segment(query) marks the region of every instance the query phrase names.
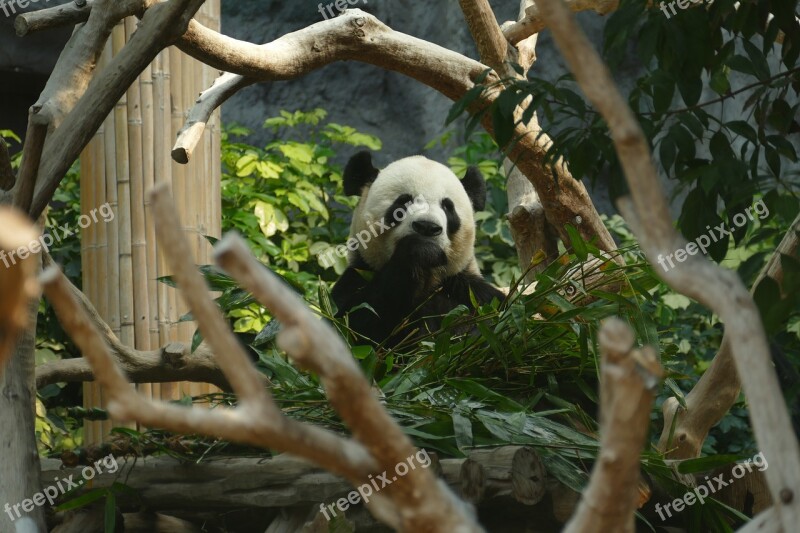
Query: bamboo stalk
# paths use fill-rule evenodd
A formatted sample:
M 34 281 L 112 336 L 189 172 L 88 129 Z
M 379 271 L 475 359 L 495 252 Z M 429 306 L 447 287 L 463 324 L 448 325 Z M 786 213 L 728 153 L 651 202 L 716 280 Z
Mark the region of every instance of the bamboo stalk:
M 133 304 L 130 289 L 133 284 L 131 257 L 131 235 L 129 146 L 127 123 L 127 99 L 124 95 L 114 108 L 114 127 L 115 153 L 106 155 L 113 157 L 117 172 L 116 183 L 117 225 L 115 239 L 117 246 L 116 254 L 108 256 L 110 263 L 115 265 L 118 275 L 118 283 L 111 286 L 110 312 L 117 316 L 120 332 L 119 337 L 123 344 L 132 345 L 134 341 L 133 326 Z M 113 29 L 111 37 L 113 56 L 119 54 L 125 43 L 124 24 L 119 24 Z M 115 424 L 110 420 L 102 422 L 104 438 Z
M 145 194 L 142 200 L 141 207 L 144 211 L 146 268 L 144 273 L 148 296 L 148 321 L 147 325 L 149 340 L 149 348 L 153 349 L 159 345 L 158 320 L 157 275 L 157 255 L 154 224 L 149 208 L 149 195 Z M 140 78 L 140 85 L 142 108 L 143 142 L 143 188 L 145 193 L 153 188 L 155 183 L 155 152 L 156 148 L 154 137 L 155 133 L 153 91 L 153 72 L 155 68 L 155 63 L 160 61 L 158 56 L 152 65 L 148 66 L 143 72 Z M 160 398 L 160 387 L 156 384 L 150 384 L 147 389 L 151 398 Z
M 169 112 L 171 105 L 169 85 L 169 52 L 165 49 L 156 58 L 153 75 L 154 115 L 154 133 L 153 140 L 154 144 L 155 184 L 163 182 L 171 182 L 171 168 L 161 147 L 165 146 L 170 139 L 171 131 Z M 159 345 L 165 345 L 171 341 L 170 335 L 169 312 L 169 288 L 163 283 L 157 283 Z M 163 254 L 158 253 L 156 257 L 157 277 L 168 275 L 166 261 Z M 169 384 L 154 385 L 154 393 L 161 399 L 167 399 Z M 147 214 L 152 223 L 152 211 L 148 209 Z M 145 199 L 150 205 L 150 195 Z
M 174 139 L 183 123 L 183 111 L 185 107 L 184 86 L 191 83 L 191 77 L 186 77 L 184 71 L 184 62 L 188 59 L 175 47 L 170 47 L 169 51 L 170 71 L 170 89 L 171 99 L 169 140 Z M 183 301 L 177 297 L 176 289 L 170 289 L 170 297 L 171 305 L 170 310 L 171 340 L 191 339 L 196 326 L 189 322 L 178 323 L 179 318 L 189 310 Z M 183 223 L 187 220 L 187 214 L 185 193 L 187 166 L 171 163 L 172 179 L 172 188 L 175 197 L 180 197 L 176 202 L 177 211 Z M 184 394 L 192 394 L 191 387 L 180 383 L 174 385 L 173 399 L 178 399 Z
M 131 287 L 121 286 L 122 291 L 128 294 L 132 292 L 133 306 L 131 316 L 133 327 L 135 348 L 142 350 L 150 349 L 149 334 L 149 303 L 147 281 L 147 261 L 145 243 L 144 198 L 142 108 L 139 79 L 127 90 L 127 121 L 129 145 L 130 189 L 130 219 L 132 282 Z M 126 40 L 129 40 L 136 29 L 135 19 L 129 18 L 124 21 Z M 152 398 L 150 383 L 137 386 L 141 392 Z
M 171 47 L 163 52 L 164 94 L 163 137 L 165 141 L 164 145 L 168 146 L 172 138 L 172 110 L 175 105 L 173 88 L 172 59 L 174 53 Z M 163 323 L 165 330 L 164 343 L 178 341 L 176 321 L 177 317 L 177 295 L 175 290 L 161 283 L 165 300 L 160 303 L 160 315 L 163 315 Z M 157 182 L 164 181 L 172 185 L 174 181 L 174 173 L 171 160 L 164 160 L 163 176 L 156 175 Z M 161 385 L 161 398 L 165 400 L 177 399 L 180 395 L 176 393 L 178 389 L 174 383 L 166 383 Z M 159 252 L 159 263 L 160 267 L 159 276 L 165 276 L 171 274 L 163 253 Z

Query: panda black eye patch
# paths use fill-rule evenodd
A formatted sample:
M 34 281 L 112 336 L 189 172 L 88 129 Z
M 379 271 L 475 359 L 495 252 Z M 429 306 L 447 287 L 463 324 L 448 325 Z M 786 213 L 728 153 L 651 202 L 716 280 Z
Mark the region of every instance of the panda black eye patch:
M 386 211 L 384 215 L 385 223 L 390 226 L 393 226 L 402 221 L 408 215 L 406 204 L 413 203 L 413 197 L 409 194 L 402 194 L 396 198 L 396 199 Z
M 461 224 L 460 219 L 455 210 L 453 202 L 448 198 L 444 198 L 441 202 L 441 206 L 446 215 L 447 221 L 447 232 L 451 235 L 458 231 Z

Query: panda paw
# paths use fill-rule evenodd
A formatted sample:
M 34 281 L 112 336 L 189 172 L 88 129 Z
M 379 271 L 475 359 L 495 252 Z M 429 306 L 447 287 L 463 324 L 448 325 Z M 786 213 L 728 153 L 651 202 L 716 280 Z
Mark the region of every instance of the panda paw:
M 447 256 L 440 246 L 424 238 L 420 238 L 412 235 L 399 240 L 392 259 L 398 261 L 413 270 L 422 269 L 430 269 L 447 265 L 448 260 Z

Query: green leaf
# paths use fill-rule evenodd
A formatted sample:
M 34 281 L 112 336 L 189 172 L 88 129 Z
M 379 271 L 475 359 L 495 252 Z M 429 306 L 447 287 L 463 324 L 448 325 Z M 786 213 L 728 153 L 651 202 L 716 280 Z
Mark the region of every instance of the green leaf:
M 203 338 L 201 333 L 199 329 L 196 329 L 194 333 L 192 338 L 191 349 L 191 353 L 194 353 L 197 348 L 202 342 Z
M 742 39 L 741 42 L 752 64 L 754 74 L 759 80 L 764 81 L 770 78 L 770 70 L 765 56 L 760 49 L 748 39 Z
M 748 122 L 741 120 L 738 120 L 725 123 L 725 126 L 731 130 L 738 135 L 742 136 L 755 145 L 757 142 L 757 138 L 755 130 L 752 128 Z
M 472 424 L 469 418 L 469 412 L 462 406 L 460 406 L 453 411 L 452 416 L 454 431 L 454 435 L 457 447 L 463 452 L 468 448 L 473 446 L 473 437 Z
M 310 163 L 313 159 L 313 148 L 306 144 L 292 142 L 292 143 L 281 144 L 278 148 L 288 159 L 298 161 L 304 163 Z
M 585 261 L 588 256 L 588 250 L 587 245 L 578 231 L 574 226 L 567 224 L 565 228 L 570 238 L 571 245 L 576 255 L 580 261 Z
M 484 87 L 476 83 L 476 85 L 467 90 L 465 94 L 451 106 L 444 124 L 449 125 L 468 109 L 468 107 L 480 96 L 484 89 Z
M 104 529 L 105 533 L 114 533 L 116 528 L 116 498 L 113 492 L 109 491 L 106 498 L 104 514 Z
M 713 70 L 709 82 L 709 87 L 718 94 L 723 95 L 727 94 L 731 89 L 730 83 L 728 78 L 730 69 L 727 65 L 720 65 Z
M 721 467 L 735 462 L 744 457 L 739 455 L 717 455 L 683 460 L 677 463 L 677 469 L 679 473 L 684 474 L 694 474 L 694 473 L 711 471 Z
M 289 222 L 287 217 L 282 211 L 263 201 L 256 201 L 254 204 L 254 213 L 258 219 L 261 230 L 266 237 L 270 237 L 279 232 L 284 232 L 288 230 L 289 226 Z
M 63 503 L 55 507 L 56 510 L 61 511 L 66 511 L 86 506 L 96 501 L 106 497 L 107 493 L 106 489 L 93 489 L 78 497 Z
M 755 76 L 755 70 L 750 60 L 743 56 L 739 55 L 735 55 L 728 59 L 728 66 L 733 70 L 741 72 Z

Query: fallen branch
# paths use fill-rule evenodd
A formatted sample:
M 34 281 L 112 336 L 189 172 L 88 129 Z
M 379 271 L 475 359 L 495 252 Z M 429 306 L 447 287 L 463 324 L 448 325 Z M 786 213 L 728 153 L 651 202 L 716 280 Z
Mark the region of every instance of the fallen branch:
M 547 474 L 544 465 L 536 452 L 531 447 L 517 446 L 505 446 L 503 447 L 471 450 L 461 466 L 460 475 L 461 491 L 464 498 L 472 503 L 477 504 L 486 499 L 509 496 L 526 505 L 534 505 L 540 502 L 546 493 Z
M 212 384 L 225 391 L 232 391 L 231 386 L 217 364 L 212 351 L 207 345 L 202 344 L 192 353 L 188 344 L 175 342 L 152 351 L 139 351 L 126 347 L 121 353 L 111 346 L 112 351 L 130 383 L 151 383 L 192 382 Z M 89 382 L 95 380 L 91 365 L 84 358 L 74 358 L 45 363 L 36 367 L 36 388 L 40 389 L 52 383 L 71 382 Z M 262 381 L 265 387 L 269 381 L 263 376 Z
M 755 303 L 737 275 L 696 254 L 674 269 L 662 273 L 665 282 L 679 292 L 699 301 L 719 315 L 729 334 L 734 359 L 750 403 L 750 419 L 760 448 L 771 464 L 780 465 L 765 472 L 776 506 L 783 529 L 792 531 L 800 521 L 800 452 L 771 359 L 763 328 Z M 607 68 L 575 22 L 567 7 L 559 0 L 538 0 L 541 14 L 583 91 L 607 122 L 632 196 L 620 198 L 618 205 L 626 219 L 633 221 L 632 227 L 649 261 L 655 266 L 657 256 L 685 247 L 686 241 L 673 228 L 666 200 L 653 163 L 647 140 L 634 115 L 617 89 Z

